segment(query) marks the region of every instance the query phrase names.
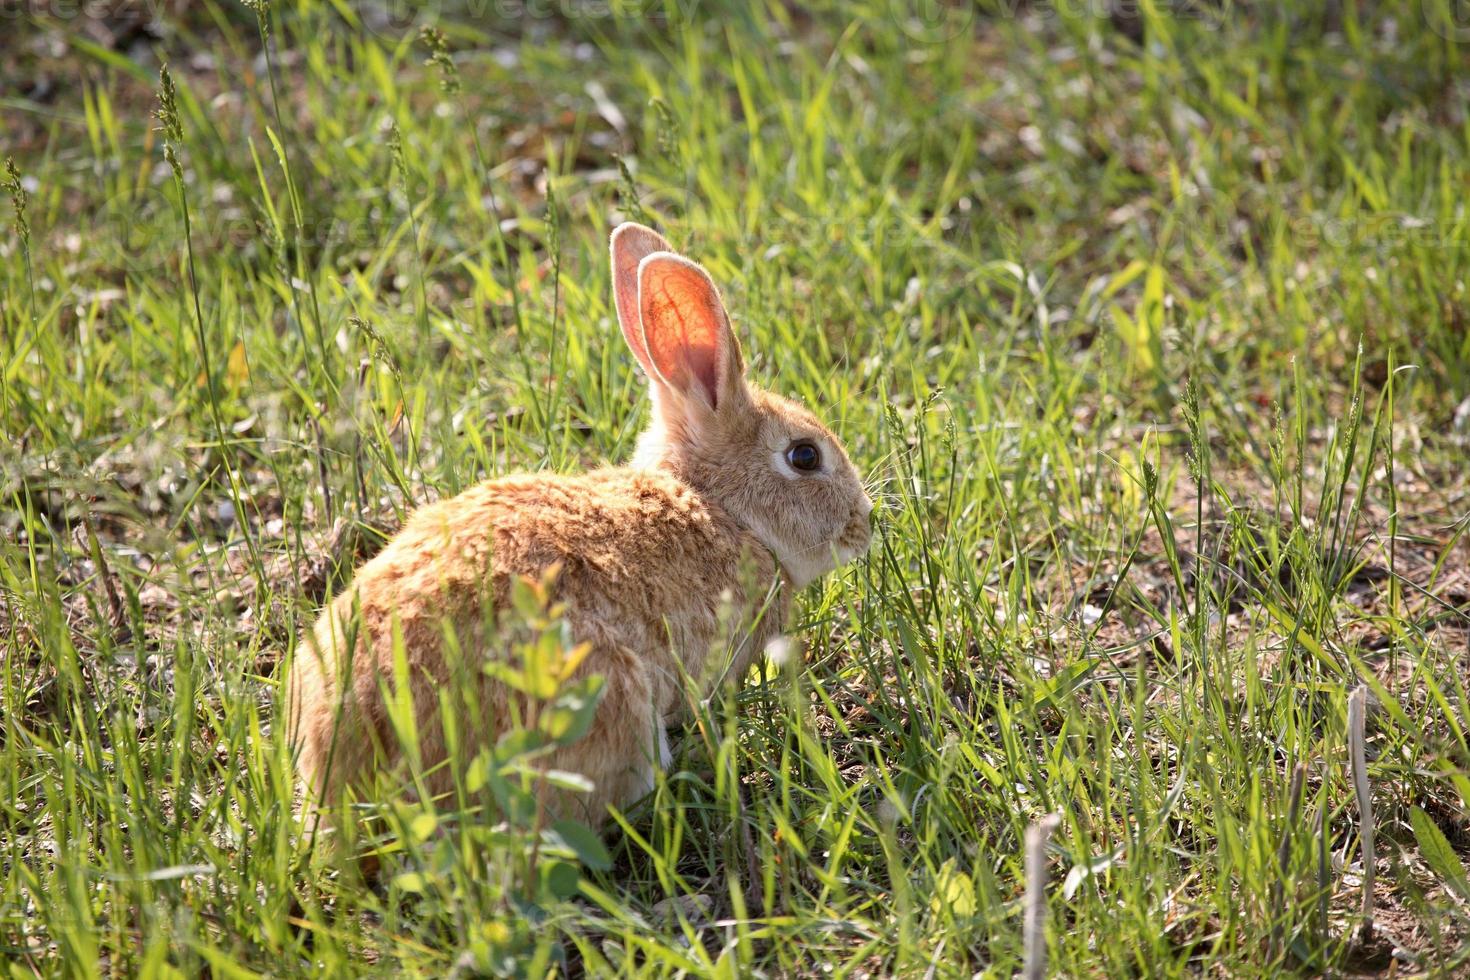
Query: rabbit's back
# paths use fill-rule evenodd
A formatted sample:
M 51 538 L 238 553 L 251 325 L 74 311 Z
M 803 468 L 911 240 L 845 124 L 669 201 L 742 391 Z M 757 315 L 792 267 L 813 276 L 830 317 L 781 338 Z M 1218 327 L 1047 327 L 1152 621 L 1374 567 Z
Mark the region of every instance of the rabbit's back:
M 732 622 L 752 621 L 778 571 L 770 554 L 730 517 L 673 477 L 657 471 L 611 468 L 575 476 L 521 475 L 486 481 L 453 498 L 420 508 L 380 553 L 358 570 L 352 584 L 325 609 L 309 642 L 298 652 L 289 687 L 290 723 L 303 775 L 319 797 L 332 802 L 343 785 L 364 779 L 379 763 L 396 761 L 395 741 L 382 693 L 394 676 L 394 630 L 401 634 L 424 766 L 433 766 L 446 754 L 437 718 L 444 685 L 475 683 L 482 714 L 464 736 L 491 740 L 510 723 L 506 692 L 477 669 L 485 657 L 499 655 L 484 633 L 494 611 L 505 608 L 512 579 L 520 574 L 537 577 L 554 564 L 561 567 L 554 583 L 576 641 L 593 647 L 581 670 L 607 679 L 597 721 L 572 759 L 561 760 L 558 768 L 598 769 L 598 756 L 626 754 L 628 746 L 602 745 L 632 736 L 642 739 L 682 704 L 681 674 L 706 680 L 726 664 L 711 664 L 708 657 Z M 782 625 L 779 602 L 766 610 L 738 653 L 737 673 Z M 460 652 L 460 670 L 451 665 L 445 636 L 451 631 Z M 620 802 L 624 793 L 609 785 L 594 803 Z

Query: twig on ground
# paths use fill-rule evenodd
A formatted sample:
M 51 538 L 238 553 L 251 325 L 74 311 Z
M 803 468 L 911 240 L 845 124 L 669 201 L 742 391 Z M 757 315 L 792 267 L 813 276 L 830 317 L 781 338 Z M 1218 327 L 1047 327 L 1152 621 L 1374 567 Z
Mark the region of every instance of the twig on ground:
M 1363 866 L 1361 939 L 1367 942 L 1373 933 L 1375 851 L 1374 846 L 1374 814 L 1366 766 L 1365 731 L 1366 702 L 1368 690 L 1366 685 L 1360 685 L 1348 698 L 1348 738 L 1350 769 L 1359 810 L 1359 828 Z
M 1027 830 L 1025 840 L 1026 883 L 1023 932 L 1024 946 L 1024 963 L 1022 975 L 1026 980 L 1040 980 L 1046 975 L 1045 906 L 1046 867 L 1045 850 L 1049 838 L 1060 822 L 1060 814 L 1050 814 L 1033 823 Z

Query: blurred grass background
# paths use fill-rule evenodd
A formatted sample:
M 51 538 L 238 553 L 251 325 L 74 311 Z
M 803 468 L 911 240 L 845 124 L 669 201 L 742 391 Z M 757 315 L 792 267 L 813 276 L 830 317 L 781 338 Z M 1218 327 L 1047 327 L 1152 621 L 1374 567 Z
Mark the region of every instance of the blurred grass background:
M 12 975 L 498 973 L 934 976 L 1009 975 L 1020 966 L 1024 828 L 1049 811 L 1063 815 L 1048 851 L 1049 969 L 1065 975 L 1454 974 L 1467 969 L 1470 653 L 1470 339 L 1465 278 L 1470 252 L 1470 23 L 1454 0 L 1395 3 L 654 3 L 57 2 L 7 7 L 0 49 L 0 149 L 12 159 L 10 226 L 0 246 L 0 955 Z M 763 669 L 679 735 L 675 770 L 598 848 L 562 839 L 540 866 L 525 832 L 397 808 L 378 887 L 306 849 L 292 811 L 290 759 L 273 733 L 282 668 L 326 591 L 414 505 L 508 470 L 567 470 L 627 457 L 646 407 L 609 311 L 605 237 L 625 217 L 654 223 L 720 281 L 757 379 L 824 414 L 883 493 L 882 533 L 869 558 L 806 593 L 797 628 L 805 669 Z M 1376 929 L 1360 934 L 1359 812 L 1346 768 L 1346 693 L 1369 685 L 1368 766 L 1377 820 Z M 175 93 L 159 118 L 162 66 Z

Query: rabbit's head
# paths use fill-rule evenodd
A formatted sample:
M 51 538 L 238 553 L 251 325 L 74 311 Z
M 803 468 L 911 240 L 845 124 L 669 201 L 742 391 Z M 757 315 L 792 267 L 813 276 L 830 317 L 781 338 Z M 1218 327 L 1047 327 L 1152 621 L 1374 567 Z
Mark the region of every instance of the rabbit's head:
M 650 427 L 640 438 L 634 465 L 666 468 L 728 512 L 772 552 L 795 587 L 804 586 L 827 571 L 866 552 L 871 536 L 869 520 L 873 505 L 856 470 L 836 436 L 802 405 L 747 384 L 741 353 L 716 286 L 701 266 L 673 252 L 665 239 L 642 225 L 624 222 L 612 233 L 612 270 L 616 311 L 624 338 L 649 379 L 654 411 Z

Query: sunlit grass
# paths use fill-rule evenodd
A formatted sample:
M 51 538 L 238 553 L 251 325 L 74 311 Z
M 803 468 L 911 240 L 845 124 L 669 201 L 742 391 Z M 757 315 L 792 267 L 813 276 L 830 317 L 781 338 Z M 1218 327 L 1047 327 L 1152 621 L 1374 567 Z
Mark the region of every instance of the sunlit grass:
M 152 49 L 173 66 L 177 128 L 157 120 L 158 66 L 144 50 L 107 48 L 56 11 L 30 14 L 63 45 L 20 64 L 37 76 L 68 68 L 57 96 L 4 95 L 28 235 L 13 221 L 0 262 L 0 958 L 24 974 L 531 972 L 1006 976 L 1021 969 L 1026 827 L 1051 812 L 1048 965 L 1063 975 L 1284 974 L 1464 970 L 1470 813 L 1466 430 L 1469 390 L 1466 48 L 1449 2 L 1363 10 L 1189 8 L 1189 17 L 1141 12 L 1142 45 L 1082 4 L 911 18 L 884 1 L 797 15 L 786 5 L 568 12 L 532 23 L 445 16 L 449 74 L 409 26 L 365 9 L 302 1 L 266 10 L 267 60 L 254 11 L 203 2 Z M 626 460 L 647 408 L 609 310 L 606 235 L 625 216 L 654 222 L 720 281 L 756 378 L 830 418 L 884 506 L 871 554 L 803 595 L 793 635 L 801 662 L 766 666 L 676 731 L 676 763 L 651 797 L 609 825 L 605 857 L 581 838 L 543 841 L 553 860 L 537 863 L 535 828 L 398 802 L 338 851 L 311 847 L 296 814 L 277 691 L 324 590 L 408 508 L 499 473 Z M 1346 745 L 1348 693 L 1368 684 L 1367 767 L 1376 808 L 1377 934 L 1359 939 L 1359 822 Z M 353 850 L 380 854 L 379 882 L 364 882 Z

